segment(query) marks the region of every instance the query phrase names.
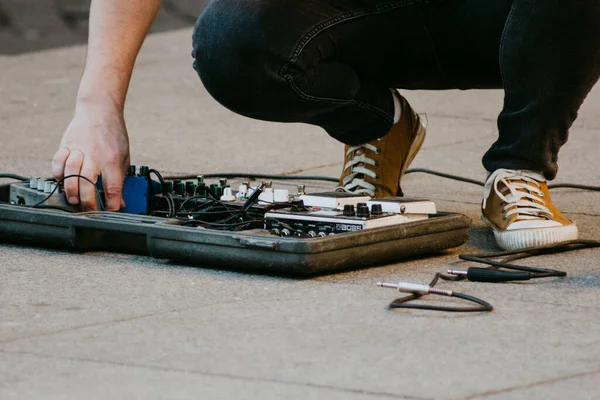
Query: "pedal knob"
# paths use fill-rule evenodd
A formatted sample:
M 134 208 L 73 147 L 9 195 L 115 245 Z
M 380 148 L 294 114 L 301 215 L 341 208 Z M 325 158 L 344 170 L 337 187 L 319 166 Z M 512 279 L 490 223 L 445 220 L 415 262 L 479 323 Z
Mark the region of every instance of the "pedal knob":
M 196 188 L 197 185 L 193 182 L 195 181 L 186 181 L 185 185 L 185 189 L 186 193 L 193 196 L 195 194 Z
M 199 183 L 196 188 L 196 192 L 195 195 L 198 196 L 208 196 L 208 191 L 206 185 L 203 183 Z
M 175 182 L 174 185 L 174 192 L 179 195 L 183 195 L 185 192 L 185 187 L 184 183 L 180 181 L 181 182 Z
M 350 204 L 346 204 L 348 205 L 344 205 L 343 214 L 345 216 L 354 216 L 356 215 L 354 205 Z
M 281 230 L 281 236 L 288 236 L 292 233 L 286 228 L 285 228 Z
M 308 232 L 307 235 L 312 238 L 317 237 L 317 233 L 316 232 L 311 230 L 311 231 Z
M 217 196 L 217 189 L 219 188 L 218 184 L 213 184 L 215 183 L 211 184 L 210 183 L 209 189 L 209 193 L 215 197 L 219 197 L 221 196 Z
M 136 175 L 136 166 L 134 165 L 130 165 L 128 168 L 127 172 L 127 176 L 132 177 Z
M 219 183 L 221 187 L 225 187 L 227 184 L 227 179 L 223 178 L 221 179 L 219 179 Z
M 374 215 L 382 215 L 383 213 L 382 207 L 381 204 L 373 204 L 371 207 L 371 214 Z
M 358 217 L 365 218 L 366 218 L 370 216 L 370 214 L 369 207 L 364 203 L 359 203 L 359 206 L 358 204 L 356 214 Z
M 300 196 L 306 194 L 305 189 L 305 185 L 303 184 L 298 184 L 297 187 L 297 194 Z
M 317 236 L 320 237 L 325 237 L 328 235 L 324 232 L 319 232 Z
M 244 199 L 247 197 L 248 191 L 248 182 L 241 182 L 243 183 L 239 186 L 238 191 L 237 197 L 240 199 Z
M 54 184 L 50 181 L 46 181 L 44 184 L 44 193 L 51 193 L 52 191 L 52 184 Z
M 40 178 L 37 182 L 37 187 L 35 188 L 39 191 L 43 191 L 45 186 L 45 180 Z
M 38 179 L 40 178 L 35 178 L 31 177 L 30 180 L 29 187 L 32 189 L 36 189 L 37 191 L 37 187 Z
M 165 185 L 164 190 L 167 193 L 172 193 L 174 188 L 173 183 L 172 181 L 168 181 L 164 183 L 166 184 Z
M 138 176 L 143 177 L 144 177 L 148 176 L 149 172 L 149 167 L 147 166 L 140 166 Z
M 227 187 L 223 189 L 223 194 L 220 198 L 221 201 L 233 201 L 235 200 L 235 196 L 234 196 L 230 187 Z

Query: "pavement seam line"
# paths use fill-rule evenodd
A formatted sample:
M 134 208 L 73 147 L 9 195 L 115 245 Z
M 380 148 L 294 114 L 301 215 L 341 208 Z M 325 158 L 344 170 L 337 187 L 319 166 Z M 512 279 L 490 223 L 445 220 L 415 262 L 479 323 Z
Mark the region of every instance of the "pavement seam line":
M 294 171 L 282 172 L 280 175 L 284 176 L 289 175 L 295 175 L 304 172 L 325 168 L 337 166 L 342 166 L 344 162 L 334 162 L 336 163 L 332 163 L 320 165 L 309 167 L 302 169 L 292 170 Z
M 0 340 L 0 345 L 17 342 L 23 340 L 35 339 L 37 338 L 76 331 L 88 328 L 94 328 L 106 325 L 116 324 L 154 317 L 177 313 L 192 311 L 207 307 L 211 307 L 216 305 L 233 304 L 239 302 L 237 301 L 224 302 L 207 304 L 185 308 L 179 309 L 175 309 L 154 313 L 131 316 L 118 319 L 87 324 L 82 325 L 49 332 L 47 332 L 26 336 L 4 340 Z
M 53 335 L 66 333 L 89 328 L 94 328 L 107 325 L 118 324 L 142 319 L 149 318 L 193 311 L 214 306 L 220 306 L 228 304 L 236 304 L 242 300 L 235 300 L 215 303 L 192 306 L 186 308 L 176 309 L 153 313 L 131 316 L 107 321 L 103 321 L 66 328 L 54 331 L 41 333 L 15 338 L 3 340 L 0 340 L 0 345 L 12 343 L 24 340 L 34 339 Z M 314 280 L 320 284 L 330 284 L 355 286 L 356 285 L 340 282 L 330 282 L 319 280 Z M 258 301 L 252 302 L 252 304 L 258 304 L 271 301 L 273 300 L 270 298 L 266 298 Z M 292 298 L 287 299 L 278 299 L 278 302 L 293 301 L 298 299 Z M 283 294 L 288 289 L 281 289 L 281 293 L 279 291 L 270 294 L 269 296 L 276 294 Z
M 463 116 L 456 114 L 432 113 L 427 113 L 428 116 L 432 116 L 445 119 L 457 120 L 474 121 L 488 122 L 497 123 L 497 117 L 492 117 L 484 115 L 479 116 L 469 115 Z M 572 128 L 580 128 L 584 130 L 595 131 L 599 128 L 597 126 L 589 127 L 584 124 L 580 122 L 572 124 Z
M 272 383 L 286 385 L 312 388 L 330 390 L 341 392 L 360 394 L 385 398 L 404 400 L 434 400 L 429 398 L 401 395 L 384 392 L 378 392 L 320 384 L 308 382 L 301 382 L 273 379 L 275 378 L 264 378 L 236 375 L 224 373 L 217 373 L 198 370 L 186 369 L 139 364 L 87 358 L 59 356 L 32 352 L 18 351 L 13 351 L 0 349 L 0 353 L 11 354 L 26 355 L 45 358 L 101 364 L 116 366 L 148 369 L 158 371 L 182 373 L 224 378 L 243 381 Z
M 497 395 L 501 394 L 508 393 L 531 388 L 548 384 L 561 382 L 582 377 L 588 376 L 592 376 L 600 373 L 600 369 L 597 370 L 589 371 L 548 379 L 517 386 L 507 388 L 492 390 L 471 395 L 465 397 L 461 397 L 454 400 L 471 400 L 483 398 Z

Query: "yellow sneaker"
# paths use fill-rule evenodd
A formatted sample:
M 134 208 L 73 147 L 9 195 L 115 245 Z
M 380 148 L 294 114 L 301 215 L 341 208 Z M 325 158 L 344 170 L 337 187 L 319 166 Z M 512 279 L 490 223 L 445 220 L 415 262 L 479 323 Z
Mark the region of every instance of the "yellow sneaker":
M 490 175 L 485 183 L 482 207 L 483 220 L 492 228 L 498 246 L 505 250 L 514 250 L 537 246 L 549 245 L 560 242 L 577 239 L 578 235 L 577 226 L 563 215 L 552 203 L 545 179 L 540 172 L 500 169 Z
M 401 115 L 399 120 L 384 137 L 361 145 L 345 147 L 345 158 L 343 170 L 338 185 L 338 189 L 358 194 L 365 194 L 377 198 L 403 195 L 400 185 L 402 177 L 420 149 L 426 134 L 426 128 L 419 116 L 402 96 L 394 92 L 398 96 L 401 106 Z

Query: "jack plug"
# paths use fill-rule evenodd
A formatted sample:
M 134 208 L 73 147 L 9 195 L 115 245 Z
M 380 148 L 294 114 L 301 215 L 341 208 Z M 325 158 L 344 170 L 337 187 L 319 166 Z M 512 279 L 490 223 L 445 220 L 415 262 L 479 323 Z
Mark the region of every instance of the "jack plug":
M 453 296 L 453 291 L 434 288 L 427 285 L 421 284 L 416 284 L 404 282 L 393 283 L 383 282 L 378 282 L 377 285 L 381 287 L 388 288 L 396 289 L 400 292 L 423 295 L 428 294 L 434 294 L 446 296 Z
M 245 202 L 242 208 L 242 211 L 246 212 L 247 211 L 256 203 L 258 202 L 258 199 L 266 185 L 265 183 L 262 183 L 261 186 L 257 187 L 248 198 Z

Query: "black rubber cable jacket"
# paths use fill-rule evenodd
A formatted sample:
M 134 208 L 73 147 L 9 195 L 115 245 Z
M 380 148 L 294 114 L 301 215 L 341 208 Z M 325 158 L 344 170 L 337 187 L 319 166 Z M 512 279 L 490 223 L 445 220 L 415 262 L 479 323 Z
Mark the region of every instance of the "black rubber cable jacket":
M 242 178 L 252 178 L 278 180 L 299 180 L 322 181 L 338 183 L 340 179 L 336 178 L 323 176 L 283 175 L 255 174 L 249 173 L 223 173 L 221 174 L 202 174 L 206 178 L 225 178 L 229 179 Z M 429 169 L 421 168 L 410 168 L 404 174 L 419 173 L 423 173 L 466 183 L 473 184 L 482 187 L 486 184 L 481 181 L 441 172 Z M 548 185 L 548 189 L 565 188 L 569 188 L 593 191 L 600 191 L 600 186 L 595 186 L 567 183 L 560 183 Z M 164 178 L 169 180 L 176 179 L 194 179 L 199 175 L 182 175 L 180 176 L 169 176 Z
M 7 179 L 11 179 L 23 181 L 29 181 L 30 178 L 14 174 L 8 173 L 3 173 L 1 174 L 0 175 L 0 179 L 4 178 Z
M 410 301 L 424 297 L 419 295 L 414 295 L 402 298 L 396 299 L 389 305 L 390 309 L 396 309 L 401 308 L 439 311 L 452 312 L 489 312 L 493 310 L 493 306 L 489 303 L 481 299 L 460 293 L 453 292 L 452 297 L 458 298 L 478 304 L 480 306 L 466 307 L 440 306 L 424 304 L 419 304 L 407 303 Z

